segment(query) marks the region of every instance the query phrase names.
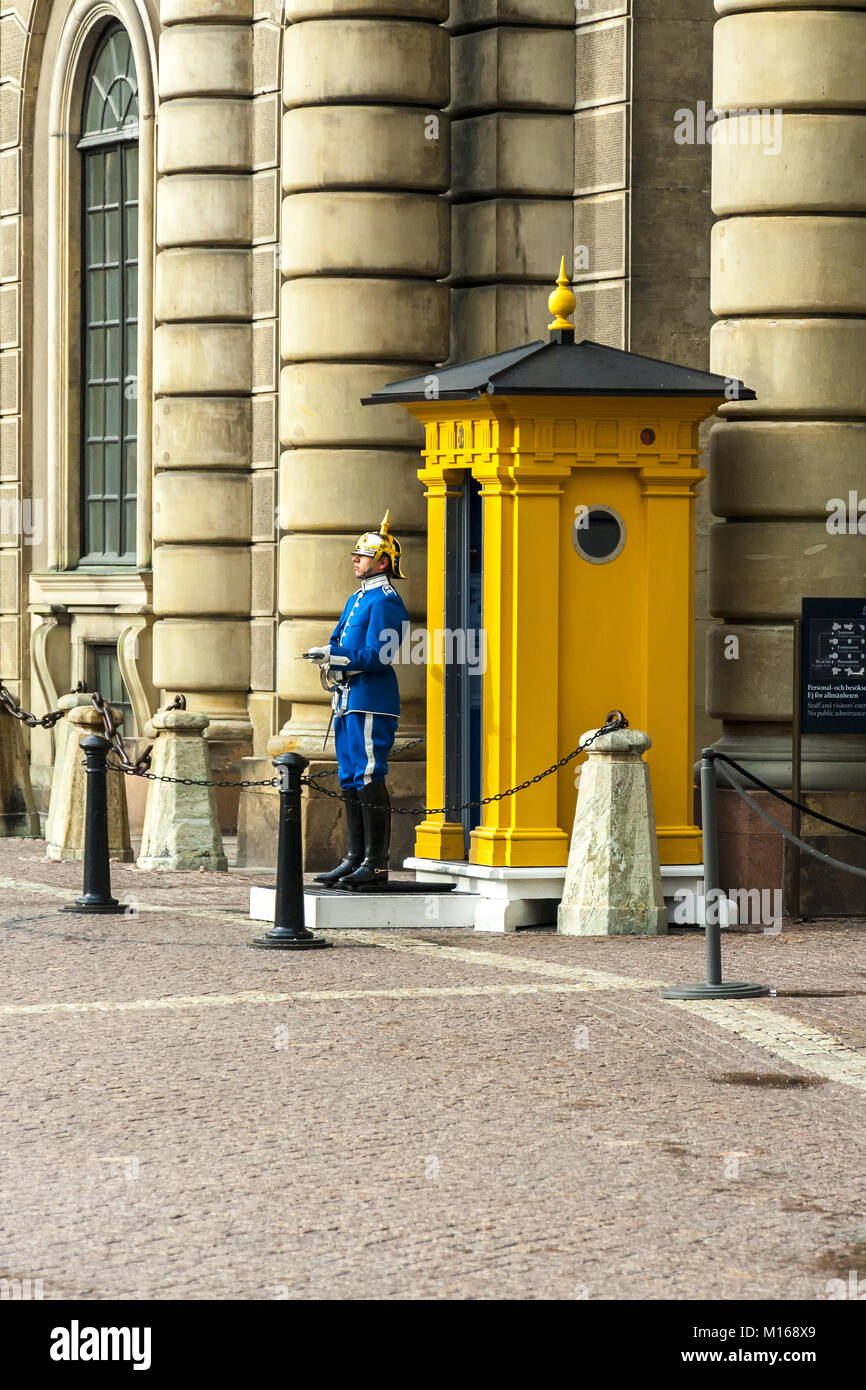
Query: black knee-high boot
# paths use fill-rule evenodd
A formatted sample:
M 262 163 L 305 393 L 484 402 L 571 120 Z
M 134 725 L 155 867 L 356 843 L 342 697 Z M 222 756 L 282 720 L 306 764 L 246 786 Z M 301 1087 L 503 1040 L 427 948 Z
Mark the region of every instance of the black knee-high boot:
M 364 829 L 364 858 L 359 867 L 339 880 L 339 888 L 353 888 L 387 881 L 390 845 L 391 807 L 389 795 L 384 781 L 374 781 L 359 789 L 359 793 Z
M 344 798 L 346 825 L 346 851 L 343 860 L 332 870 L 315 876 L 313 881 L 332 886 L 345 876 L 352 873 L 361 863 L 365 850 L 365 835 L 363 817 L 358 792 L 354 787 L 341 785 L 341 791 Z

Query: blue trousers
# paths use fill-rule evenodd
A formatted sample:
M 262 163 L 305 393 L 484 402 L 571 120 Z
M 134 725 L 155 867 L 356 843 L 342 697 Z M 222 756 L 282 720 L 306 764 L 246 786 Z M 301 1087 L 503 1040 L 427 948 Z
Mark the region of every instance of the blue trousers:
M 387 757 L 393 745 L 398 723 L 398 717 L 351 711 L 334 719 L 334 732 L 340 785 L 359 788 L 374 781 L 384 781 L 388 772 Z

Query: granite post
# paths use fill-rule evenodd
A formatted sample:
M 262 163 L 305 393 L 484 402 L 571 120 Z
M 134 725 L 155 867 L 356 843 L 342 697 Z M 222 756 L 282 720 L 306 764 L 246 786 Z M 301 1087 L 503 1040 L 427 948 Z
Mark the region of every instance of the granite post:
M 214 787 L 153 780 L 149 785 L 138 867 L 144 869 L 209 870 L 226 871 L 227 865 L 218 820 Z M 204 733 L 209 723 L 207 715 L 185 710 L 158 711 L 149 722 L 156 736 L 151 771 L 157 776 L 192 780 L 200 783 L 211 780 L 209 753 Z
M 667 934 L 667 916 L 662 887 L 649 770 L 641 755 L 652 745 L 648 734 L 629 728 L 599 737 L 588 752 L 588 761 L 581 772 L 578 799 L 562 901 L 558 913 L 558 933 L 570 935 Z M 594 730 L 581 736 L 584 742 Z

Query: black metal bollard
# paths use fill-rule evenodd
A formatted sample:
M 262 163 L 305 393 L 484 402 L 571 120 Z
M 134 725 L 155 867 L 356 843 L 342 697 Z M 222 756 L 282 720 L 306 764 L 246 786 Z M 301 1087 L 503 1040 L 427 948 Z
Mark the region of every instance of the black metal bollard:
M 90 735 L 80 745 L 86 760 L 86 804 L 83 893 L 64 911 L 76 913 L 124 913 L 127 908 L 111 895 L 108 831 L 107 789 L 107 754 L 110 747 L 109 741 L 100 735 Z
M 284 752 L 272 760 L 280 775 L 280 805 L 277 859 L 277 878 L 274 927 L 263 937 L 254 939 L 252 943 L 256 947 L 276 949 L 303 949 L 324 948 L 332 945 L 326 939 L 316 937 L 305 926 L 301 819 L 301 775 L 309 763 L 301 754 Z
M 721 999 L 762 997 L 770 994 L 769 987 L 758 984 L 738 982 L 723 982 L 722 977 L 719 911 L 712 912 L 713 905 L 719 908 L 719 876 L 716 804 L 716 779 L 714 759 L 707 748 L 702 753 L 700 776 L 704 870 L 704 925 L 706 945 L 707 981 L 671 987 L 661 990 L 661 997 L 669 999 Z

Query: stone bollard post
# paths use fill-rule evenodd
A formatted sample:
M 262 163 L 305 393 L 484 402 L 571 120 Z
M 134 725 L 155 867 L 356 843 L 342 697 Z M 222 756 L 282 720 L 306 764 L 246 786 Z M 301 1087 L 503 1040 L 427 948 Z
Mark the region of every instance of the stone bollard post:
M 62 781 L 67 747 L 72 729 L 68 716 L 70 710 L 90 706 L 92 697 L 89 693 L 74 691 L 60 697 L 57 702 L 57 707 L 66 711 L 65 716 L 54 728 L 54 759 L 48 812 L 45 829 L 45 840 L 50 843 L 54 842 L 55 836 L 57 810 L 60 803 L 60 788 Z
M 667 934 L 667 915 L 662 888 L 649 771 L 641 756 L 652 744 L 647 734 L 629 727 L 600 737 L 588 751 L 588 761 L 582 771 L 563 896 L 558 915 L 558 933 L 572 935 Z
M 34 802 L 28 761 L 20 722 L 0 709 L 0 837 L 41 837 L 40 820 Z
M 225 872 L 227 865 L 217 815 L 215 794 L 213 786 L 186 786 L 171 782 L 150 781 L 137 867 L 144 869 L 196 870 L 202 867 Z M 205 781 L 211 778 L 208 747 L 203 735 L 210 722 L 206 715 L 184 710 L 158 711 L 149 722 L 156 736 L 151 771 L 156 775 Z
M 85 757 L 80 745 L 83 740 L 93 734 L 102 735 L 104 727 L 101 715 L 90 705 L 69 709 L 67 715 L 70 725 L 58 790 L 51 837 L 46 844 L 47 857 L 54 860 L 79 861 L 84 858 L 86 814 L 86 782 Z M 133 859 L 130 838 L 124 773 L 109 770 L 107 777 L 107 803 L 109 854 L 112 859 L 129 862 Z M 116 728 L 123 723 L 123 712 L 115 707 L 110 708 Z

